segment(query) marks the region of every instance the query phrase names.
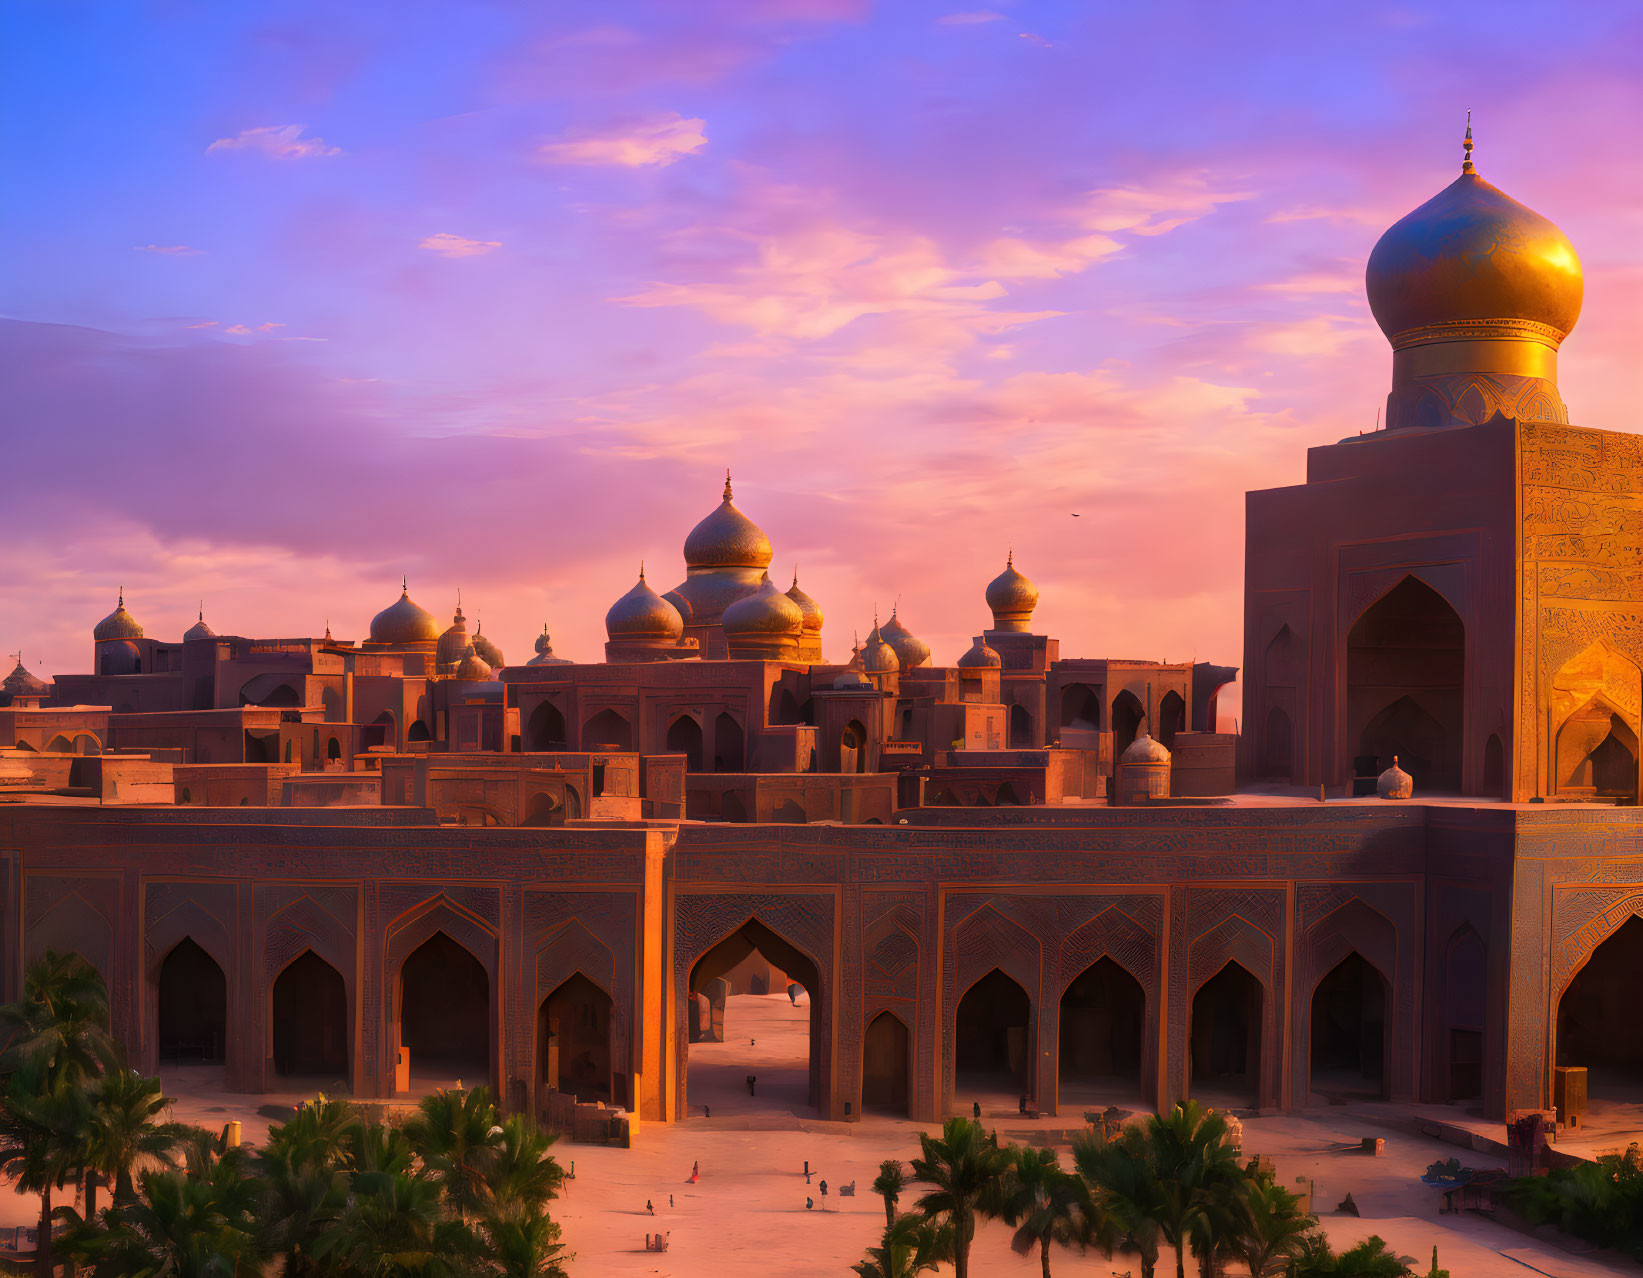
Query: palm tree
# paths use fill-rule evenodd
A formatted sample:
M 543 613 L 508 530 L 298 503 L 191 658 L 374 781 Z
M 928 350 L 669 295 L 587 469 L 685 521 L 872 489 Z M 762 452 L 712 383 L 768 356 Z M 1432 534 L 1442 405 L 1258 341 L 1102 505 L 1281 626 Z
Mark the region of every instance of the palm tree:
M 967 1278 L 969 1251 L 974 1235 L 978 1210 L 994 1194 L 1007 1157 L 979 1124 L 968 1118 L 948 1118 L 939 1140 L 921 1132 L 922 1157 L 912 1160 L 914 1179 L 935 1186 L 917 1202 L 917 1210 L 927 1219 L 951 1225 L 955 1278 Z
M 59 1081 L 77 1083 L 118 1065 L 119 1049 L 108 1029 L 108 994 L 100 973 L 78 954 L 61 954 L 48 950 L 25 974 L 23 1000 L 0 1007 L 0 1034 L 5 1043 L 0 1069 L 9 1074 L 31 1064 L 39 1068 L 41 1081 L 47 1089 Z
M 84 1108 L 79 1092 L 64 1080 L 48 1086 L 41 1079 L 43 1069 L 37 1062 L 10 1076 L 0 1107 L 0 1173 L 13 1181 L 18 1192 L 38 1193 L 42 1199 L 36 1251 L 36 1274 L 49 1278 L 55 1268 L 52 1257 L 53 1193 L 71 1179 L 83 1162 L 79 1120 Z
M 1228 1196 L 1236 1193 L 1244 1178 L 1229 1140 L 1224 1114 L 1204 1110 L 1195 1100 L 1176 1105 L 1167 1116 L 1151 1115 L 1144 1130 L 1147 1152 L 1153 1165 L 1154 1218 L 1164 1239 L 1176 1250 L 1176 1278 L 1185 1278 L 1185 1254 L 1196 1238 L 1201 1252 L 1213 1255 L 1221 1240 L 1206 1235 L 1204 1224 Z
M 1298 1200 L 1284 1188 L 1264 1177 L 1251 1177 L 1244 1198 L 1240 1227 L 1230 1244 L 1230 1249 L 1248 1268 L 1252 1278 L 1265 1278 L 1285 1272 L 1290 1260 L 1304 1250 L 1306 1235 L 1316 1227 L 1315 1218 L 1300 1211 Z
M 554 1134 L 541 1132 L 526 1116 L 512 1116 L 501 1123 L 501 1137 L 481 1165 L 485 1192 L 494 1212 L 539 1217 L 549 1201 L 557 1197 L 563 1180 L 563 1170 L 549 1152 L 555 1140 Z
M 852 1267 L 859 1278 L 911 1278 L 936 1269 L 939 1263 L 952 1258 L 952 1231 L 947 1225 L 939 1228 L 916 1216 L 909 1215 L 892 1221 L 887 1227 L 880 1245 L 868 1248 L 866 1257 Z
M 1052 1244 L 1081 1245 L 1086 1235 L 1087 1223 L 1093 1222 L 1096 1207 L 1083 1182 L 1060 1167 L 1057 1154 L 1051 1149 L 1024 1147 L 1009 1150 L 1009 1164 L 995 1201 L 987 1205 L 1016 1230 L 1011 1246 L 1023 1256 L 1036 1244 L 1040 1249 L 1042 1278 L 1050 1278 L 1050 1249 Z
M 1074 1165 L 1095 1199 L 1110 1217 L 1114 1229 L 1124 1235 L 1124 1242 L 1140 1256 L 1142 1278 L 1154 1278 L 1159 1252 L 1159 1230 L 1156 1217 L 1157 1184 L 1148 1144 L 1140 1127 L 1126 1127 L 1115 1140 L 1108 1140 L 1104 1132 L 1092 1131 L 1074 1141 Z
M 161 1093 L 160 1081 L 129 1070 L 115 1070 L 100 1077 L 87 1088 L 83 1131 L 86 1167 L 113 1185 L 114 1203 L 129 1202 L 134 1196 L 133 1172 L 141 1165 L 174 1166 L 176 1149 L 188 1138 L 190 1130 L 186 1124 L 155 1120 L 170 1102 Z M 88 1203 L 88 1215 L 95 1215 L 94 1201 Z
M 529 1214 L 524 1216 L 488 1217 L 483 1226 L 487 1241 L 488 1263 L 483 1272 L 496 1278 L 566 1278 L 567 1273 L 562 1262 L 571 1258 L 565 1254 L 563 1245 L 559 1241 L 560 1227 L 543 1214 Z
M 337 1219 L 322 1232 L 311 1254 L 322 1267 L 320 1272 L 367 1273 L 376 1278 L 443 1278 L 462 1273 L 465 1262 L 476 1257 L 479 1242 L 464 1223 L 447 1217 L 442 1210 L 440 1184 L 401 1172 L 367 1171 L 355 1176 L 349 1200 Z
M 459 1220 L 481 1213 L 486 1206 L 485 1168 L 491 1154 L 501 1143 L 504 1133 L 486 1087 L 479 1087 L 468 1091 L 440 1090 L 422 1100 L 417 1113 L 406 1124 L 403 1131 Z
M 357 1134 L 358 1121 L 347 1103 L 319 1096 L 298 1106 L 290 1120 L 270 1128 L 263 1152 L 295 1167 L 332 1168 L 346 1156 L 349 1140 Z
M 885 1205 L 887 1227 L 894 1224 L 896 1217 L 896 1207 L 905 1184 L 904 1165 L 899 1159 L 887 1159 L 880 1163 L 879 1173 L 871 1185 L 872 1190 L 883 1198 Z

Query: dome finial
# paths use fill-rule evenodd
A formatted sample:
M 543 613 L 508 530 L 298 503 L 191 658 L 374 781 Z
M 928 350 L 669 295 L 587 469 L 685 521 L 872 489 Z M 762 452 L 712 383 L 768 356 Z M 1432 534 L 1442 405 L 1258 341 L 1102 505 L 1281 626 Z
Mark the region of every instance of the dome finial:
M 1007 555 L 1007 568 L 1013 568 L 1013 545 L 1008 548 Z
M 645 575 L 644 562 L 642 559 L 639 572 L 639 579 L 642 583 L 645 579 Z
M 198 615 L 198 620 L 203 622 L 203 599 L 199 600 Z
M 123 584 L 118 589 L 118 607 L 123 607 Z
M 732 498 L 731 472 L 728 466 L 726 472 L 725 486 L 723 492 L 723 497 L 725 501 L 729 502 Z
M 1471 123 L 1472 112 L 1468 108 L 1467 115 L 1467 125 L 1463 145 L 1463 159 L 1462 174 L 1476 174 L 1472 159 L 1472 154 L 1474 147 Z
M 402 574 L 402 595 L 408 596 L 408 575 Z

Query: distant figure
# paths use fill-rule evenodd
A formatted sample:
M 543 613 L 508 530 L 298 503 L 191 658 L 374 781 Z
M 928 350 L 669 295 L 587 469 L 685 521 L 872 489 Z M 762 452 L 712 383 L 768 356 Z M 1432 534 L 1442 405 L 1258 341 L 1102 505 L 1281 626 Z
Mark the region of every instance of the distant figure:
M 810 1210 L 814 1208 L 814 1202 L 813 1198 L 807 1196 L 806 1201 L 806 1209 Z
M 1026 1115 L 1028 1104 L 1028 1098 L 1024 1093 L 1020 1098 L 1018 1106 L 1018 1113 L 1022 1115 Z
M 804 1174 L 808 1177 L 810 1173 L 810 1168 L 808 1158 L 804 1162 Z
M 747 1074 L 746 1081 L 749 1091 L 750 1097 L 755 1095 L 756 1074 Z
M 711 1118 L 711 1113 L 710 1106 L 704 1104 L 704 1118 Z
M 750 1047 L 755 1045 L 756 1040 L 750 1037 Z
M 804 1174 L 807 1185 L 811 1184 L 811 1175 L 812 1175 L 807 1162 Z
M 669 1204 L 670 1208 L 674 1208 L 674 1196 L 672 1192 L 670 1192 L 669 1197 Z
M 699 1176 L 699 1160 L 695 1160 L 693 1163 L 691 1178 L 692 1182 L 696 1181 Z
M 647 1199 L 646 1207 L 647 1211 L 650 1215 L 654 1216 L 654 1206 L 652 1201 Z
M 843 1197 L 847 1196 L 854 1197 L 856 1193 L 856 1183 L 854 1180 L 846 1185 L 840 1186 L 838 1190 L 838 1196 Z
M 791 1004 L 796 1006 L 798 994 L 802 991 L 802 987 L 796 983 L 790 983 L 787 991 Z
M 828 1186 L 824 1178 L 819 1183 L 819 1191 L 824 1201 L 828 1193 Z
M 978 1100 L 977 1102 L 973 1102 L 973 1116 L 977 1121 L 981 1116 L 981 1108 Z

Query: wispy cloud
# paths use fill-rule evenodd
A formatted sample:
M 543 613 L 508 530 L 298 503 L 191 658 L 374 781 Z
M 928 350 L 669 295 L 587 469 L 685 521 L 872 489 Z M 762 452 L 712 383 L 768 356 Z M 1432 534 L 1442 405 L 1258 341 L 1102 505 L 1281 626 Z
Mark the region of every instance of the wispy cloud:
M 240 322 L 222 329 L 226 333 L 239 336 L 244 336 L 269 333 L 276 329 L 285 327 L 285 323 L 277 322 L 266 322 L 253 326 L 249 326 Z
M 571 165 L 636 167 L 665 166 L 701 150 L 707 144 L 704 119 L 683 117 L 673 112 L 613 124 L 601 130 L 578 133 L 541 145 L 538 156 L 546 162 Z
M 152 243 L 133 246 L 134 251 L 167 256 L 190 256 L 203 254 L 204 250 L 186 245 L 161 245 Z
M 419 248 L 450 258 L 461 258 L 483 255 L 503 246 L 500 241 L 480 241 L 449 233 L 436 233 L 419 242 Z
M 965 26 L 985 24 L 1002 20 L 1004 15 L 994 11 L 964 11 L 949 13 L 937 19 L 938 25 L 955 26 Z
M 207 147 L 207 153 L 222 150 L 256 150 L 278 159 L 300 159 L 333 156 L 341 153 L 341 149 L 315 137 L 302 137 L 305 126 L 293 124 L 280 126 L 265 126 L 247 129 L 231 137 L 218 138 Z

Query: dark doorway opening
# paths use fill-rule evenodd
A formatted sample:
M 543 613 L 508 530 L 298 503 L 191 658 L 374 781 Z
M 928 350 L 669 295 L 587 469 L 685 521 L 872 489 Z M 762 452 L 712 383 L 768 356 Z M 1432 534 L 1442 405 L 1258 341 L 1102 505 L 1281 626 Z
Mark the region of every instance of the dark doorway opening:
M 1102 715 L 1101 703 L 1096 691 L 1084 684 L 1072 684 L 1063 689 L 1061 697 L 1060 727 L 1066 730 L 1096 732 L 1101 729 Z
M 568 735 L 566 721 L 561 711 L 552 702 L 544 701 L 533 710 L 527 725 L 526 738 L 529 750 L 535 752 L 561 751 L 568 749 Z
M 275 982 L 272 993 L 272 1054 L 277 1075 L 346 1080 L 348 1075 L 349 1021 L 345 981 L 337 969 L 309 949 L 285 967 Z
M 612 998 L 601 988 L 578 971 L 560 985 L 540 1004 L 537 1027 L 539 1080 L 543 1088 L 574 1094 L 579 1101 L 626 1105 L 628 1101 L 625 1074 L 620 1081 L 614 1071 L 611 1038 Z
M 222 1063 L 226 1057 L 227 992 L 225 975 L 216 961 L 191 938 L 185 938 L 172 949 L 161 965 L 158 982 L 157 1047 L 160 1061 Z
M 703 738 L 700 724 L 692 716 L 681 716 L 670 723 L 666 736 L 666 747 L 669 753 L 685 754 L 687 772 L 698 773 L 702 771 L 702 756 Z
M 1576 797 L 1589 796 L 1613 799 L 1628 804 L 1636 804 L 1638 780 L 1637 738 L 1623 718 L 1612 710 L 1601 698 L 1597 698 L 1572 714 L 1557 732 L 1557 794 Z
M 1022 986 L 996 967 L 970 987 L 958 1004 L 955 1026 L 955 1102 L 979 1097 L 995 1106 L 1023 1095 L 1033 1096 L 1032 1066 L 1034 1058 L 1031 1036 L 1032 1013 L 1030 997 Z
M 1377 757 L 1381 770 L 1390 766 L 1394 755 L 1424 791 L 1459 791 L 1461 784 L 1465 642 L 1464 624 L 1452 606 L 1427 584 L 1409 575 L 1365 612 L 1349 633 L 1347 661 L 1347 741 L 1357 740 L 1357 755 Z
M 1070 982 L 1060 1001 L 1059 1040 L 1060 1098 L 1063 1104 L 1119 1097 L 1134 1099 L 1140 1094 L 1145 1016 L 1145 994 L 1137 980 L 1110 957 L 1103 957 Z
M 1643 1081 L 1643 1018 L 1635 1013 L 1639 973 L 1643 971 L 1643 919 L 1633 916 L 1597 947 L 1567 987 L 1558 1004 L 1556 1065 L 1588 1068 L 1588 1089 L 1592 1096 L 1634 1100 Z
M 490 996 L 488 975 L 478 959 L 446 933 L 440 930 L 410 954 L 401 967 L 399 986 L 400 1044 L 407 1050 L 412 1078 L 443 1086 L 458 1078 L 466 1085 L 487 1084 L 490 1080 Z
M 1008 741 L 1010 749 L 1033 749 L 1034 739 L 1032 716 L 1025 707 L 1018 705 L 1011 705 L 1009 712 Z
M 633 729 L 629 721 L 615 710 L 605 709 L 590 718 L 585 725 L 582 736 L 582 750 L 608 750 L 629 751 L 634 748 Z
M 1310 1051 L 1311 1076 L 1310 1091 L 1322 1096 L 1385 1095 L 1388 1009 L 1387 986 L 1379 971 L 1354 950 L 1319 982 L 1312 1000 Z
M 1267 718 L 1261 772 L 1262 776 L 1274 780 L 1291 781 L 1293 774 L 1293 735 L 1290 717 L 1282 707 L 1272 706 Z
M 722 713 L 717 716 L 714 727 L 714 768 L 715 772 L 739 773 L 745 770 L 743 729 L 730 714 Z
M 1484 1096 L 1484 1067 L 1487 971 L 1485 946 L 1478 934 L 1469 925 L 1459 930 L 1451 939 L 1445 957 L 1444 1010 L 1447 1033 L 1441 1047 L 1447 1051 L 1447 1076 L 1443 1081 L 1449 1102 L 1480 1099 Z
M 906 1024 L 891 1012 L 883 1011 L 873 1018 L 866 1030 L 863 1049 L 863 1110 L 894 1114 L 898 1117 L 909 1117 L 910 1036 Z
M 1259 1105 L 1261 1035 L 1265 993 L 1259 981 L 1240 964 L 1232 960 L 1200 987 L 1193 1001 L 1190 1044 L 1192 1093 L 1204 1099 L 1224 1099 L 1239 1105 Z
M 1115 698 L 1112 711 L 1113 759 L 1117 760 L 1141 732 L 1147 721 L 1146 710 L 1140 701 L 1132 692 L 1125 690 Z
M 866 735 L 865 727 L 858 721 L 852 720 L 846 726 L 841 736 L 840 751 L 840 773 L 865 773 L 867 764 Z
M 1176 733 L 1187 730 L 1187 713 L 1185 700 L 1176 692 L 1172 691 L 1165 694 L 1159 704 L 1159 730 L 1156 738 L 1168 749 L 1174 749 Z

